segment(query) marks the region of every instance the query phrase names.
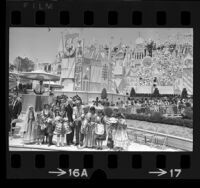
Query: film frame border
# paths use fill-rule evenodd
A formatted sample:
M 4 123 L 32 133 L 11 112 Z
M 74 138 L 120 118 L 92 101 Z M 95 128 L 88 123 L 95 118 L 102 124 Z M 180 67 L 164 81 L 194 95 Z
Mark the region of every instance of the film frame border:
M 9 27 L 112 27 L 116 28 L 119 27 L 148 28 L 152 27 L 168 28 L 193 28 L 194 58 L 194 98 L 198 101 L 198 66 L 198 60 L 200 56 L 198 52 L 200 37 L 198 34 L 200 30 L 200 20 L 198 20 L 200 3 L 198 2 L 119 2 L 115 4 L 112 2 L 100 3 L 102 2 L 88 2 L 80 3 L 66 2 L 63 7 L 63 2 L 51 2 L 53 8 L 49 5 L 45 5 L 45 1 L 40 2 L 38 1 L 33 2 L 31 1 L 27 7 L 21 2 L 14 2 L 8 1 L 6 11 L 7 15 L 6 20 L 6 62 L 8 65 L 9 52 L 8 48 L 9 34 L 8 36 Z M 195 179 L 199 178 L 198 173 L 199 166 L 197 162 L 200 154 L 199 146 L 200 140 L 198 136 L 199 129 L 198 124 L 198 118 L 199 106 L 194 104 L 194 109 L 193 152 L 177 152 L 173 153 L 165 152 L 102 152 L 39 152 L 20 152 L 8 151 L 8 137 L 6 138 L 7 178 L 56 178 L 56 176 L 49 176 L 46 169 L 51 170 L 59 167 L 66 168 L 84 168 L 91 169 L 91 174 L 101 168 L 106 174 L 107 178 L 153 179 L 159 177 L 151 176 L 146 172 L 158 168 L 169 169 L 184 168 L 186 172 L 179 179 Z M 69 13 L 61 13 L 65 16 L 68 16 L 68 23 L 61 23 L 59 11 L 66 11 Z M 35 14 L 43 17 L 45 14 L 44 24 L 35 24 Z M 92 13 L 94 17 L 92 25 L 90 18 L 89 25 L 84 17 L 91 17 Z M 140 23 L 134 22 L 133 14 L 142 21 Z M 28 165 L 34 170 L 30 173 L 26 169 Z M 52 166 L 51 162 L 54 158 L 59 159 Z M 12 18 L 18 24 L 12 24 Z M 67 162 L 61 162 L 63 158 Z M 15 10 L 13 18 L 11 15 Z M 150 158 L 152 163 L 148 162 Z M 30 160 L 33 161 L 30 166 Z M 32 173 L 37 176 L 33 177 Z M 9 91 L 7 86 L 6 91 Z M 166 179 L 171 178 L 166 176 Z M 44 162 L 46 164 L 40 165 Z

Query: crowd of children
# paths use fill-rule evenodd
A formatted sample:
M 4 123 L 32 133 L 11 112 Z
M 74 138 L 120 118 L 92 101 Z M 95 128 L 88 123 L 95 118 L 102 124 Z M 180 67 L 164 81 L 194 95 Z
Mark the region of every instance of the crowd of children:
M 67 147 L 71 145 L 75 145 L 79 148 L 92 148 L 100 150 L 107 148 L 119 150 L 126 150 L 129 142 L 127 132 L 127 126 L 125 118 L 121 113 L 117 111 L 113 111 L 111 107 L 106 107 L 103 109 L 97 109 L 93 106 L 89 107 L 89 110 L 85 110 L 81 103 L 80 98 L 74 101 L 70 99 L 61 104 L 58 103 L 49 105 L 50 104 L 45 104 L 42 111 L 35 113 L 34 109 L 31 105 L 28 109 L 26 115 L 25 123 L 23 131 L 23 140 L 25 144 L 40 144 L 38 145 L 47 144 L 50 146 L 55 144 L 58 147 Z M 53 137 L 56 136 L 56 143 L 53 142 Z

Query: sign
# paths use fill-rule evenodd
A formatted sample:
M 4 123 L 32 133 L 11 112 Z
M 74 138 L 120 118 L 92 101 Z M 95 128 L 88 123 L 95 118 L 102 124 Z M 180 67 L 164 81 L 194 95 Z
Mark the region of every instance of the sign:
M 75 58 L 64 58 L 63 60 L 62 58 L 61 69 L 61 78 L 74 78 L 75 66 Z
M 79 34 L 78 33 L 75 33 L 71 34 L 67 34 L 65 35 L 64 48 L 65 52 L 64 53 L 66 57 L 74 57 L 75 55 L 76 48 L 76 44 L 77 40 L 76 40 L 79 36 Z

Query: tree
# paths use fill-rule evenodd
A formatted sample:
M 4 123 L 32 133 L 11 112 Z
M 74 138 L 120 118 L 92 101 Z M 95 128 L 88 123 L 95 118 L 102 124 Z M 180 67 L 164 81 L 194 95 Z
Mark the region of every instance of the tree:
M 183 99 L 188 97 L 187 89 L 185 88 L 183 88 L 181 96 L 182 99 L 183 97 Z
M 17 57 L 16 57 L 14 61 L 14 65 L 18 71 L 25 72 L 33 71 L 34 69 L 34 62 L 27 58 L 28 57 L 23 58 L 19 56 Z
M 101 93 L 101 99 L 106 99 L 107 97 L 107 93 L 106 88 L 103 88 L 102 92 Z
M 130 93 L 130 97 L 134 97 L 136 93 L 134 88 L 132 88 Z
M 158 88 L 155 88 L 154 92 L 153 93 L 153 97 L 158 97 L 160 95 L 159 92 Z
M 9 63 L 9 71 L 11 71 L 11 72 L 15 70 L 16 68 L 13 64 Z

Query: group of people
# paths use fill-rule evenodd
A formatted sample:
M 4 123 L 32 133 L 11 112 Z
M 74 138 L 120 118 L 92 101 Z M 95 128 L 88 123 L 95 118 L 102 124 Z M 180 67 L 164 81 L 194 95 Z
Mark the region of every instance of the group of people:
M 103 104 L 102 102 L 97 105 L 97 103 L 95 100 L 93 104 L 97 106 L 99 105 L 116 107 L 119 108 L 127 109 L 128 108 L 130 109 L 130 113 L 135 114 L 140 113 L 145 111 L 145 113 L 149 113 L 153 111 L 161 112 L 163 114 L 183 114 L 184 110 L 189 107 L 190 107 L 191 110 L 193 110 L 193 101 L 192 97 L 183 99 L 182 98 L 175 96 L 177 97 L 170 97 L 150 98 L 143 98 L 132 100 L 128 100 L 125 102 L 121 100 L 120 99 L 119 97 L 117 101 L 115 102 L 117 103 L 109 102 L 108 98 Z M 146 109 L 144 110 L 140 110 L 141 108 Z
M 132 113 L 135 114 L 137 113 L 137 109 L 144 108 L 145 108 L 147 112 L 150 111 L 155 111 L 160 112 L 163 114 L 182 114 L 185 109 L 189 107 L 193 110 L 193 99 L 191 98 L 186 99 L 176 98 L 172 98 L 162 97 L 164 98 L 154 99 L 145 99 L 135 100 L 131 102 L 131 105 L 129 105 L 132 109 Z
M 19 97 L 17 93 L 13 93 L 15 94 L 9 96 L 9 102 L 8 119 L 9 125 L 12 125 L 9 128 L 11 133 L 12 133 L 13 135 L 14 131 L 16 125 L 16 121 L 15 123 L 13 120 L 18 119 L 19 115 L 20 116 L 22 109 L 22 101 L 20 95 Z
M 93 148 L 102 150 L 104 146 L 103 142 L 105 142 L 105 147 L 111 149 L 122 150 L 128 148 L 128 143 L 127 126 L 126 121 L 124 115 L 119 112 L 115 111 L 109 107 L 105 107 L 104 109 L 100 109 L 94 106 L 90 106 L 88 110 L 84 109 L 81 102 L 80 98 L 72 99 L 70 98 L 66 100 L 57 101 L 52 104 L 45 104 L 42 111 L 36 113 L 33 106 L 28 107 L 25 120 L 24 127 L 22 130 L 23 134 L 23 142 L 26 144 L 30 144 L 34 143 L 39 144 L 48 144 L 48 146 L 54 145 L 53 141 L 53 137 L 56 136 L 56 146 L 59 147 L 74 145 L 80 148 Z

